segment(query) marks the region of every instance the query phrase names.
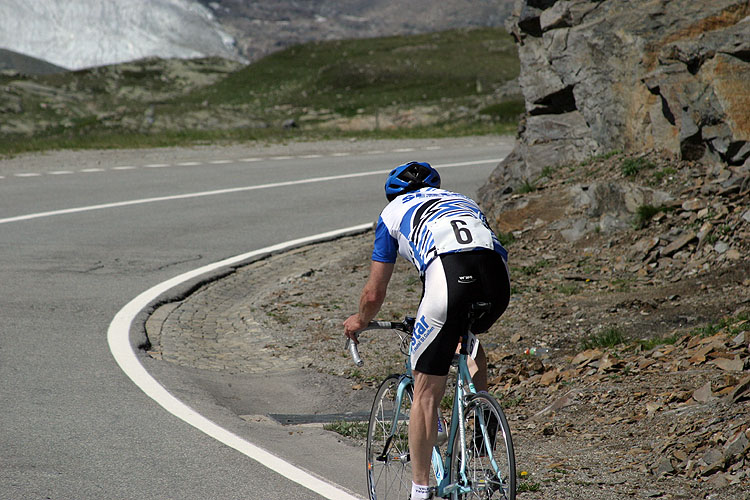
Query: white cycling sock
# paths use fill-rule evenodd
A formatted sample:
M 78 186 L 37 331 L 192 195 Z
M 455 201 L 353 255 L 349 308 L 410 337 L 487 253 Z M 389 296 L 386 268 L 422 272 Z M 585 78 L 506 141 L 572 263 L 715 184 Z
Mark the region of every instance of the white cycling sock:
M 431 498 L 430 493 L 430 487 L 428 486 L 418 485 L 413 482 L 412 483 L 411 500 L 428 500 Z

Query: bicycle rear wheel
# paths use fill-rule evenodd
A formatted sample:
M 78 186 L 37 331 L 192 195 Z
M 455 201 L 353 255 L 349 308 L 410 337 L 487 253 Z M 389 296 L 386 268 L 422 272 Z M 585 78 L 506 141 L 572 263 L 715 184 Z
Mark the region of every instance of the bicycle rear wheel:
M 412 480 L 408 438 L 408 425 L 413 395 L 413 386 L 409 383 L 399 402 L 398 391 L 400 375 L 391 375 L 383 381 L 376 395 L 371 412 L 368 429 L 366 449 L 368 491 L 370 500 L 406 500 L 410 497 Z
M 468 396 L 464 411 L 465 440 L 467 460 L 465 474 L 472 492 L 458 497 L 464 499 L 485 499 L 514 500 L 516 496 L 516 476 L 515 455 L 509 426 L 506 418 L 500 406 L 492 396 L 484 392 Z M 461 457 L 460 434 L 456 433 L 451 462 L 451 476 L 455 482 L 460 479 Z

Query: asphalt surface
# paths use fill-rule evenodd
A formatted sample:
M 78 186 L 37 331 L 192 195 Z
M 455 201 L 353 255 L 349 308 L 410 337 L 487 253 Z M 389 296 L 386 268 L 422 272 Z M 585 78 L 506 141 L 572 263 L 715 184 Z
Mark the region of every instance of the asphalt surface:
M 482 184 L 496 163 L 486 160 L 502 158 L 511 150 L 510 138 L 481 138 L 456 140 L 367 143 L 347 142 L 274 146 L 62 153 L 21 157 L 0 162 L 0 389 L 0 499 L 104 499 L 319 498 L 316 494 L 169 413 L 146 394 L 120 369 L 108 347 L 107 330 L 114 317 L 132 298 L 166 280 L 220 260 L 294 239 L 372 221 L 385 203 L 381 192 L 385 170 L 410 159 L 427 160 L 439 166 L 476 160 L 484 163 L 443 169 L 444 184 L 470 194 Z M 246 421 L 222 405 L 186 371 L 140 356 L 144 367 L 174 396 L 214 423 L 360 496 L 364 491 L 359 471 L 362 451 L 346 449 L 327 434 L 314 430 L 295 433 L 262 420 Z

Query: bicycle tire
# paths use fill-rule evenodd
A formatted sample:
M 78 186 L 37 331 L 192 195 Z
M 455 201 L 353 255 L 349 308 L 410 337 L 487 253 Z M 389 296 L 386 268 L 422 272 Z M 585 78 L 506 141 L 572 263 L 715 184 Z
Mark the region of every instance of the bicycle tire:
M 392 429 L 393 425 L 393 417 L 397 403 L 397 391 L 400 380 L 400 375 L 391 375 L 382 382 L 373 403 L 368 428 L 366 450 L 366 468 L 369 500 L 407 500 L 411 494 L 412 477 L 411 464 L 409 455 L 408 426 L 413 396 L 413 385 L 408 385 L 400 405 L 399 417 L 396 423 L 396 429 Z
M 503 411 L 495 398 L 484 391 L 467 397 L 464 409 L 465 440 L 468 459 L 466 475 L 473 492 L 457 496 L 461 499 L 480 499 L 516 500 L 516 476 L 515 455 L 509 425 Z M 454 481 L 459 480 L 461 455 L 460 436 L 457 431 L 453 448 L 451 463 L 451 476 Z M 491 429 L 488 430 L 489 445 L 481 431 L 475 436 L 475 429 L 480 429 L 480 412 L 485 422 L 498 422 L 493 433 Z M 492 464 L 487 453 L 482 450 L 492 449 L 497 469 Z M 494 443 L 490 435 L 494 434 Z M 491 423 L 485 427 L 492 427 Z

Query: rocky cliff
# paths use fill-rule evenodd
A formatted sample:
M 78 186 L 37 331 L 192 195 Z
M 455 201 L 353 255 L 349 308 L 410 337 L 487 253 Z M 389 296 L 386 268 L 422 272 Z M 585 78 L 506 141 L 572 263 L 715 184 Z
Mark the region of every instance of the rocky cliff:
M 526 114 L 520 126 L 517 149 L 499 166 L 481 192 L 482 201 L 491 211 L 499 198 L 523 185 L 533 184 L 549 168 L 578 163 L 590 157 L 617 151 L 632 152 L 655 151 L 662 155 L 688 161 L 700 160 L 729 167 L 750 166 L 750 3 L 746 0 L 632 0 L 518 0 L 506 26 L 517 42 L 521 64 L 520 84 L 526 103 Z

